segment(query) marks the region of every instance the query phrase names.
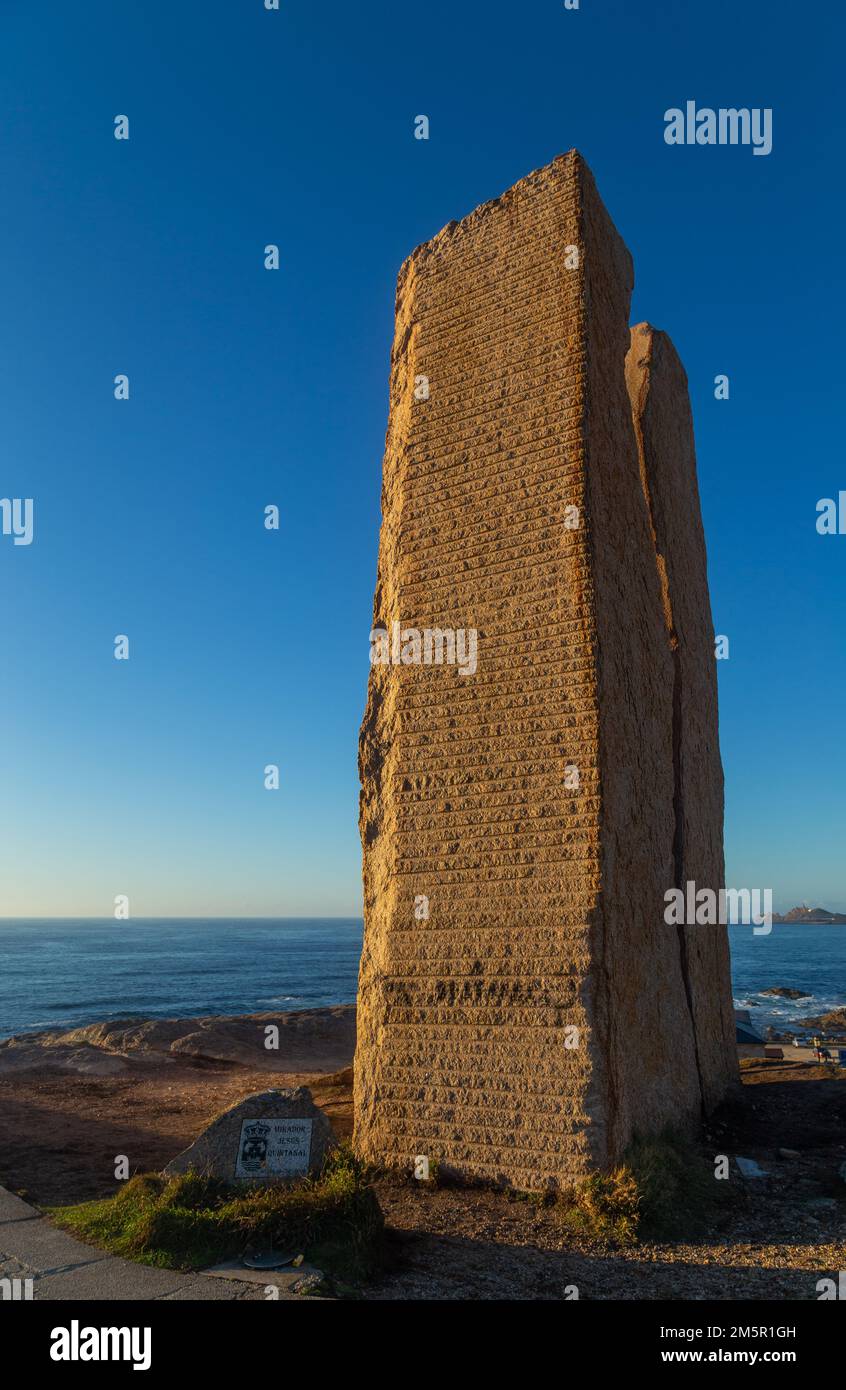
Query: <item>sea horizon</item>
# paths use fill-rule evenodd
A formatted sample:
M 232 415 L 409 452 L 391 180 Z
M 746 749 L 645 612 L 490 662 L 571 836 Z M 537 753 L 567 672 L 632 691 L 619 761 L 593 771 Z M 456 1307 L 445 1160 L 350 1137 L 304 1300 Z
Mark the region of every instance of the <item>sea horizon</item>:
M 71 1029 L 128 1019 L 227 1017 L 264 1012 L 288 1012 L 355 1004 L 364 918 L 353 916 L 135 917 L 123 922 L 110 917 L 0 918 L 0 1040 L 26 1033 Z M 729 925 L 734 1007 L 747 1008 L 759 1029 L 789 1027 L 792 1020 L 846 1006 L 846 932 L 834 924 L 774 924 L 771 934 L 756 936 L 748 926 Z M 795 1001 L 765 995 L 762 991 L 776 987 L 802 990 L 806 997 Z
M 286 915 L 270 914 L 246 914 L 235 916 L 227 914 L 163 914 L 146 916 L 134 915 L 130 920 L 134 923 L 184 921 L 194 922 L 213 921 L 235 922 L 246 921 L 301 921 L 305 922 L 350 921 L 363 921 L 362 914 L 344 914 L 305 915 L 293 914 Z M 121 921 L 110 914 L 101 916 L 44 916 L 0 915 L 0 924 L 6 923 L 19 924 L 56 923 L 66 924 L 95 922 L 122 925 Z

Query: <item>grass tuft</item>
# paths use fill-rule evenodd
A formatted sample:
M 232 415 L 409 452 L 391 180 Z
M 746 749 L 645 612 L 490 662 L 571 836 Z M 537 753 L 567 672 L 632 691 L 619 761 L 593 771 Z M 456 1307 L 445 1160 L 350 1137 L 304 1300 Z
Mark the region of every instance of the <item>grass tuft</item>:
M 556 1215 L 573 1236 L 605 1246 L 629 1247 L 642 1241 L 692 1239 L 713 1231 L 732 1196 L 729 1183 L 716 1181 L 714 1169 L 689 1140 L 670 1131 L 655 1139 L 635 1139 L 627 1150 L 624 1163 L 608 1174 L 593 1174 L 572 1192 L 555 1203 Z
M 251 1246 L 295 1250 L 330 1274 L 354 1285 L 369 1277 L 379 1265 L 384 1218 L 365 1169 L 346 1147 L 331 1151 L 319 1176 L 290 1186 L 258 1185 L 239 1189 L 193 1172 L 171 1178 L 151 1173 L 134 1177 L 112 1198 L 49 1210 L 56 1224 L 108 1252 L 141 1263 L 167 1268 L 196 1269 L 243 1255 Z
M 651 1139 L 636 1138 L 626 1154 L 627 1163 L 635 1178 L 640 1194 L 639 1232 L 642 1239 L 664 1240 L 695 1239 L 712 1233 L 726 1218 L 737 1194 L 731 1182 L 717 1179 L 713 1162 L 708 1160 L 688 1138 L 669 1131 L 662 1136 Z
M 606 1246 L 629 1246 L 637 1243 L 640 1213 L 640 1195 L 636 1181 L 630 1170 L 624 1166 L 607 1174 L 597 1173 L 584 1180 L 573 1193 L 561 1198 L 555 1205 L 556 1215 L 571 1235 Z

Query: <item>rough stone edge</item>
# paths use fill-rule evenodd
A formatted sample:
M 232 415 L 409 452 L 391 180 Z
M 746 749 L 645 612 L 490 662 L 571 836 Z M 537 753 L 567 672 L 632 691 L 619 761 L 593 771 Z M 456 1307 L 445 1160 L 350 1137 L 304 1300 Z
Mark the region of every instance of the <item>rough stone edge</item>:
M 698 484 L 694 429 L 685 368 L 669 335 L 646 322 L 632 326 L 626 373 L 641 470 L 641 480 L 649 516 L 661 592 L 663 616 L 674 665 L 674 757 L 676 833 L 681 833 L 681 849 L 674 846 L 676 887 L 681 887 L 689 878 L 715 890 L 724 886 L 723 835 L 724 780 L 719 745 L 717 681 L 713 655 L 714 634 L 707 574 L 707 555 Z M 696 1057 L 703 1113 L 709 1114 L 739 1081 L 728 941 L 725 927 L 705 928 L 688 925 L 678 928 L 680 956 Z M 698 733 L 703 736 L 716 792 L 712 830 L 717 839 L 712 847 L 717 882 L 702 883 L 701 862 L 692 862 L 687 850 L 686 823 L 691 790 L 697 803 L 692 815 L 707 814 L 708 808 L 687 783 L 687 769 L 678 759 L 689 751 L 688 743 Z M 687 527 L 684 573 L 703 592 L 706 605 L 699 630 L 686 632 L 685 606 L 677 563 L 681 537 L 667 522 L 670 515 L 681 508 Z M 710 661 L 702 677 L 708 698 L 701 729 L 691 728 L 693 719 L 683 688 L 690 661 Z M 665 425 L 671 409 L 680 439 L 676 463 L 671 467 L 667 457 L 656 458 L 652 429 Z

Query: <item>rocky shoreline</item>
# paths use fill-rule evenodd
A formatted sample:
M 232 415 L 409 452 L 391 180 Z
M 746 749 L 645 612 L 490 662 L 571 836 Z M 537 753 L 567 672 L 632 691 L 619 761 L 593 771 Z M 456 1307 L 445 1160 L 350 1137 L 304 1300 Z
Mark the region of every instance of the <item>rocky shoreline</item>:
M 795 1021 L 795 1027 L 784 1031 L 790 1032 L 797 1031 L 818 1030 L 834 1038 L 846 1037 L 846 1008 L 841 1007 L 821 1015 L 799 1019 Z
M 810 1042 L 809 1034 L 815 1034 L 827 1042 L 835 1044 L 846 1043 L 846 1008 L 839 1007 L 830 1011 L 812 1016 L 792 1019 L 777 1026 L 770 1024 L 763 1030 L 763 1036 L 767 1042 L 781 1042 L 792 1043 L 795 1038 L 809 1046 Z M 797 991 L 786 991 L 770 990 L 761 992 L 772 994 L 798 1003 L 799 999 L 809 997 Z
M 265 1012 L 239 1016 L 214 1016 L 186 1019 L 131 1019 L 97 1023 L 70 1030 L 54 1029 L 16 1035 L 0 1042 L 0 1078 L 35 1071 L 45 1074 L 70 1073 L 93 1076 L 108 1076 L 167 1067 L 181 1061 L 243 1067 L 258 1071 L 332 1073 L 351 1065 L 355 1046 L 355 1004 L 283 1013 Z
M 235 1016 L 209 1016 L 186 1019 L 128 1019 L 94 1023 L 71 1030 L 53 1029 L 15 1035 L 0 1042 L 0 1078 L 36 1073 L 41 1075 L 70 1074 L 101 1077 L 148 1073 L 177 1063 L 245 1068 L 255 1072 L 325 1074 L 337 1072 L 352 1065 L 356 1034 L 356 1006 L 352 1004 L 289 1012 L 264 1012 Z M 823 1014 L 798 1018 L 766 1030 L 766 1041 L 790 1043 L 795 1035 L 816 1031 L 832 1041 L 846 1041 L 846 1008 L 840 1007 Z M 805 992 L 778 986 L 759 992 L 798 1004 Z

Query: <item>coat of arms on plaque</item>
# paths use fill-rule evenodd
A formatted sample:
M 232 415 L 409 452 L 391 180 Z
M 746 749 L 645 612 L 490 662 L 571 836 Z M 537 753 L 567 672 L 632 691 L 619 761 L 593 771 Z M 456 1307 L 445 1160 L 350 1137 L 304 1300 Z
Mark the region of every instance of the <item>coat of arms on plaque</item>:
M 241 1139 L 241 1150 L 239 1166 L 242 1171 L 249 1173 L 258 1173 L 263 1171 L 266 1165 L 268 1141 L 272 1126 L 258 1121 L 244 1124 Z

